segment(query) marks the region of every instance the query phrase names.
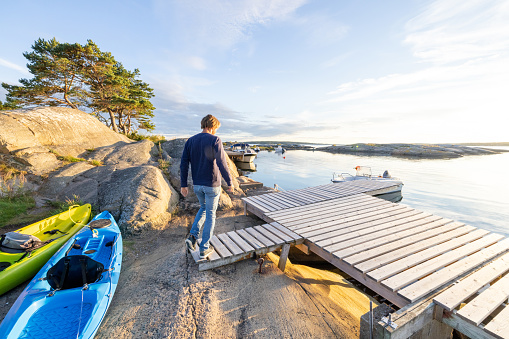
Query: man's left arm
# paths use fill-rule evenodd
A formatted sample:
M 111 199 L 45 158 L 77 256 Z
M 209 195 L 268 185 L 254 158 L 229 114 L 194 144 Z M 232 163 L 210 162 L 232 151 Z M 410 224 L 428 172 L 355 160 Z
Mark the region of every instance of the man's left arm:
M 219 138 L 218 138 L 215 145 L 215 150 L 216 164 L 217 164 L 222 176 L 225 180 L 228 186 L 229 186 L 228 191 L 233 193 L 232 180 L 228 165 L 226 158 L 226 153 L 224 150 L 221 139 Z

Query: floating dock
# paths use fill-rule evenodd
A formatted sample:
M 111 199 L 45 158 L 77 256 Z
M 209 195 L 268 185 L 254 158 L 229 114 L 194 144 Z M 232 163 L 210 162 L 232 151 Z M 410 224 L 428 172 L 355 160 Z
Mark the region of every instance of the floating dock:
M 218 235 L 214 245 L 218 254 L 208 262 L 200 263 L 200 269 L 244 259 L 258 252 L 265 253 L 278 249 L 284 249 L 281 259 L 285 262 L 289 246 L 295 245 L 305 252 L 312 251 L 401 309 L 392 315 L 391 320 L 379 321 L 375 327 L 376 337 L 393 338 L 406 338 L 435 320 L 476 338 L 500 338 L 509 337 L 509 310 L 507 306 L 509 295 L 509 276 L 504 276 L 509 270 L 509 240 L 501 235 L 374 197 L 396 189 L 388 183 L 366 180 L 325 185 L 298 190 L 273 193 L 244 198 L 245 211 L 256 215 L 268 223 L 240 233 L 252 235 L 250 239 L 234 232 L 251 246 L 245 250 L 239 245 L 235 253 L 231 249 L 223 255 L 222 250 L 230 242 L 241 241 L 235 236 Z M 253 237 L 253 230 L 271 242 L 262 244 L 261 238 Z M 260 241 L 258 249 L 254 245 L 255 240 Z

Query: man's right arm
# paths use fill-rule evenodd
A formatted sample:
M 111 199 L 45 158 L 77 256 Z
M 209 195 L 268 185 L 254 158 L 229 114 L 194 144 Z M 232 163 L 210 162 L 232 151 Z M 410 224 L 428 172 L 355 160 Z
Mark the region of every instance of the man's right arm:
M 187 189 L 187 183 L 189 168 L 190 156 L 189 147 L 188 143 L 189 139 L 185 144 L 181 160 L 180 169 L 181 188 L 181 192 L 183 187 Z M 182 192 L 184 196 L 184 192 Z

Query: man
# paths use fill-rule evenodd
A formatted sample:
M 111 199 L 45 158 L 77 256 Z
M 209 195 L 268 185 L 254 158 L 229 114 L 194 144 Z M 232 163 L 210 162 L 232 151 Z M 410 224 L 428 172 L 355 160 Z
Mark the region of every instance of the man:
M 232 192 L 232 181 L 226 159 L 227 155 L 224 151 L 221 139 L 214 135 L 220 126 L 220 122 L 214 116 L 209 114 L 202 119 L 201 124 L 202 132 L 195 135 L 187 140 L 183 152 L 181 162 L 181 193 L 185 198 L 188 194 L 187 180 L 188 176 L 189 162 L 191 166 L 192 178 L 195 192 L 200 204 L 200 208 L 193 223 L 189 236 L 186 240 L 186 244 L 190 251 L 195 250 L 198 237 L 202 230 L 202 240 L 200 244 L 200 259 L 205 259 L 213 253 L 213 249 L 210 246 L 209 242 L 214 230 L 215 224 L 216 211 L 221 193 L 221 174 L 229 187 L 228 191 Z

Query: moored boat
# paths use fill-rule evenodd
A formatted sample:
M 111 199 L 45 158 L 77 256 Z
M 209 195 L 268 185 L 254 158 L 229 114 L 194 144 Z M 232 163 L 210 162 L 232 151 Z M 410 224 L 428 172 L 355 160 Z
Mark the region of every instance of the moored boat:
M 82 206 L 72 206 L 69 210 L 19 229 L 13 232 L 9 232 L 3 235 L 0 242 L 0 295 L 6 292 L 34 276 L 53 255 L 75 234 L 88 222 L 91 212 L 91 205 L 87 204 Z
M 388 190 L 381 194 L 376 196 L 390 201 L 397 202 L 402 199 L 401 193 L 403 185 L 403 182 L 397 178 L 392 177 L 387 170 L 381 175 L 377 176 L 373 176 L 370 167 L 366 166 L 355 166 L 356 174 L 352 175 L 348 173 L 333 173 L 332 182 L 335 183 L 349 182 L 359 180 L 368 180 L 384 182 L 393 183 L 392 189 Z
M 0 325 L 0 338 L 39 338 L 43 337 L 60 338 L 93 338 L 110 304 L 118 282 L 121 267 L 122 255 L 122 239 L 120 231 L 113 217 L 106 211 L 98 215 L 85 227 L 65 244 L 43 267 L 20 295 Z
M 248 144 L 244 143 L 239 143 L 232 145 L 228 150 L 227 148 L 226 152 L 232 159 L 233 160 L 239 162 L 252 162 L 256 157 L 257 153 L 253 150 L 252 150 Z

